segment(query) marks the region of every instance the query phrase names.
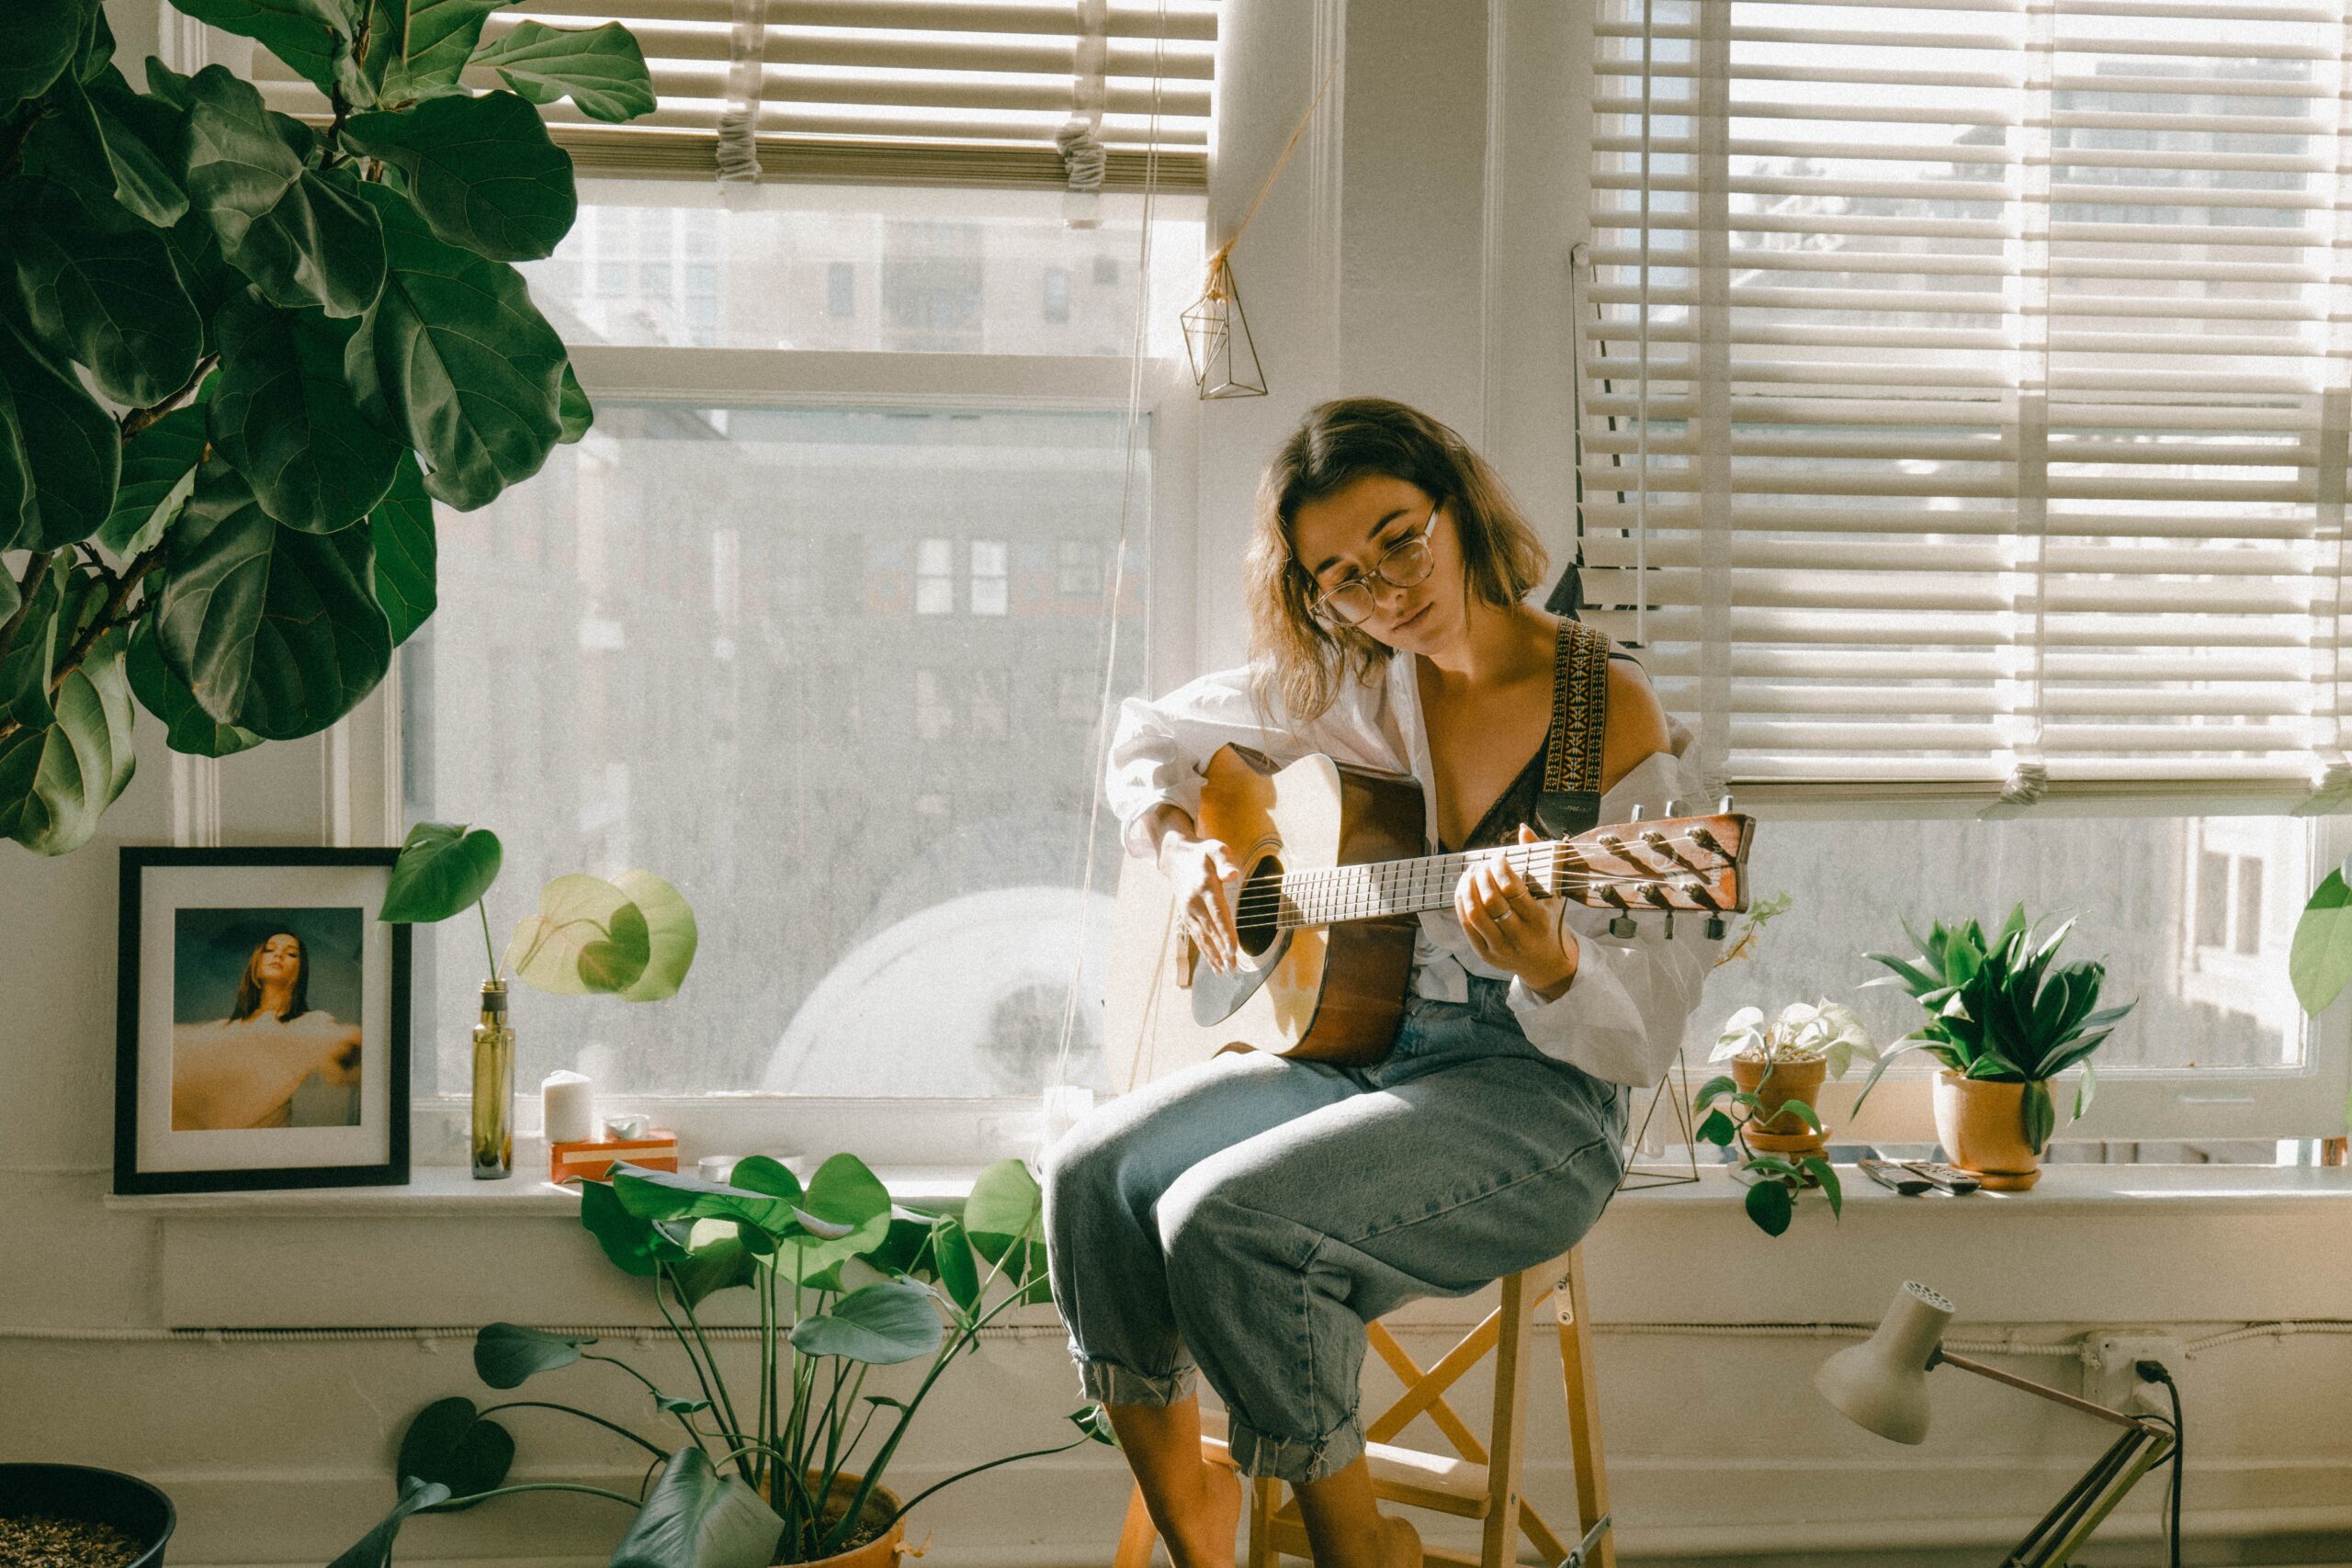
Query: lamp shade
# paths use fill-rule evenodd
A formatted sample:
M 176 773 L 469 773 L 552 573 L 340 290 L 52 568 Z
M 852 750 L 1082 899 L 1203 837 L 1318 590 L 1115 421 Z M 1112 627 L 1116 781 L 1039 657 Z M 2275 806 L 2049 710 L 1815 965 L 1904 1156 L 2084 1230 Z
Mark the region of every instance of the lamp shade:
M 1929 1428 L 1929 1409 L 1925 1375 L 1955 1307 L 1937 1292 L 1914 1280 L 1903 1284 L 1875 1333 L 1868 1341 L 1836 1353 L 1824 1363 L 1815 1379 L 1817 1391 L 1842 1415 L 1882 1437 L 1909 1445 L 1922 1442 Z

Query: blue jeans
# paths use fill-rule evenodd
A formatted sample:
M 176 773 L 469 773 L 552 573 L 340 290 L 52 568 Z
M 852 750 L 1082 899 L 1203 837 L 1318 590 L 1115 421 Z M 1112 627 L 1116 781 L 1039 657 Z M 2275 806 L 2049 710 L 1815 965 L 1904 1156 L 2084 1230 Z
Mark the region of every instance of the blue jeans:
M 1045 1213 L 1052 1281 L 1087 1397 L 1111 1404 L 1168 1405 L 1191 1392 L 1195 1365 L 1227 1405 L 1232 1457 L 1244 1473 L 1313 1482 L 1344 1468 L 1364 1450 L 1357 1407 L 1365 1323 L 1418 1296 L 1461 1296 L 1568 1251 L 1597 1219 L 1620 1180 L 1628 1091 L 1541 1054 L 1519 1029 L 1503 984 L 1473 976 L 1466 1005 L 1411 998 L 1390 1059 L 1372 1069 L 1338 1068 L 1254 1053 L 1225 1055 L 1101 1106 L 1046 1154 Z

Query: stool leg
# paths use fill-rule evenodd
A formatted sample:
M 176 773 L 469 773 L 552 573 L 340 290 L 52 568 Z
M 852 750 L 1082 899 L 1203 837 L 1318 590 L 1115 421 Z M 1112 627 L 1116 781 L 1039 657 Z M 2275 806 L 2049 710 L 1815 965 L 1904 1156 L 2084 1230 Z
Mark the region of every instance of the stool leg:
M 1588 1301 L 1580 1248 L 1569 1252 L 1565 1275 L 1556 1297 L 1559 1337 L 1571 1452 L 1577 1494 L 1579 1537 L 1609 1511 L 1608 1489 L 1601 1438 Z M 1599 1542 L 1592 1568 L 1616 1568 L 1613 1529 Z
M 1280 1483 L 1272 1477 L 1245 1477 L 1247 1525 L 1247 1545 L 1243 1568 L 1274 1568 L 1278 1555 L 1274 1551 L 1272 1520 L 1278 1503 Z
M 1133 1491 L 1114 1562 L 1114 1568 L 1149 1568 L 1153 1547 L 1158 1539 L 1141 1488 L 1137 1486 Z
M 1492 1425 L 1488 1444 L 1488 1494 L 1480 1555 L 1481 1568 L 1511 1568 L 1516 1562 L 1521 1499 L 1521 1472 L 1530 1328 L 1526 1274 L 1511 1275 L 1501 1281 L 1498 1330 L 1495 1349 Z

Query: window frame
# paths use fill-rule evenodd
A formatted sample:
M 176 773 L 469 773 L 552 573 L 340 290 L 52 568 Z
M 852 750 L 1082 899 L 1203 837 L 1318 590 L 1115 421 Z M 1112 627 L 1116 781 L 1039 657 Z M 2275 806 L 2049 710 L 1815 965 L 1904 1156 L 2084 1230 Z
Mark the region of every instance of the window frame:
M 698 406 L 917 408 L 959 412 L 1126 412 L 1133 361 L 1121 357 L 582 344 L 569 346 L 574 370 L 590 398 Z M 639 1111 L 695 1128 L 695 1143 L 708 1147 L 798 1146 L 813 1125 L 835 1146 L 855 1146 L 871 1161 L 929 1168 L 961 1168 L 1031 1149 L 1043 1131 L 1039 1097 L 838 1097 L 716 1089 L 698 1096 L 611 1097 L 614 1111 Z M 1138 386 L 1149 477 L 1128 543 L 1145 560 L 1143 686 L 1155 692 L 1182 682 L 1195 662 L 1197 597 L 1194 581 L 1198 406 L 1190 373 L 1180 359 L 1147 359 Z M 338 841 L 400 842 L 407 818 L 402 781 L 401 660 L 368 700 L 326 733 L 327 790 Z M 443 1144 L 460 1149 L 468 1094 L 417 1094 L 412 1101 L 423 1161 Z M 1114 886 L 1117 867 L 1096 867 L 1101 886 Z

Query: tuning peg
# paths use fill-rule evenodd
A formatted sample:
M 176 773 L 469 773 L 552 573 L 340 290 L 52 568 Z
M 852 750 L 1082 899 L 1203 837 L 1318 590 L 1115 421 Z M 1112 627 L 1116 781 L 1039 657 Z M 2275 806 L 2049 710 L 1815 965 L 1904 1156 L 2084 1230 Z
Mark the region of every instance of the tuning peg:
M 1677 818 L 1686 815 L 1688 804 L 1681 796 L 1671 796 L 1666 803 L 1664 808 L 1668 818 Z
M 1733 795 L 1727 793 L 1720 796 L 1717 806 L 1717 815 L 1728 815 L 1732 813 L 1733 807 Z
M 1665 940 L 1672 941 L 1674 933 L 1674 919 L 1673 911 L 1669 909 L 1665 914 L 1663 919 L 1663 933 Z
M 1727 923 L 1722 917 L 1716 916 L 1709 919 L 1705 923 L 1705 935 L 1709 941 L 1723 941 L 1727 933 Z
M 1629 822 L 1637 822 L 1642 820 L 1644 817 L 1644 807 L 1640 803 L 1636 803 L 1632 807 L 1628 819 Z
M 1636 934 L 1636 925 L 1629 915 L 1619 915 L 1611 920 L 1607 929 L 1610 935 L 1622 939 L 1631 939 Z

